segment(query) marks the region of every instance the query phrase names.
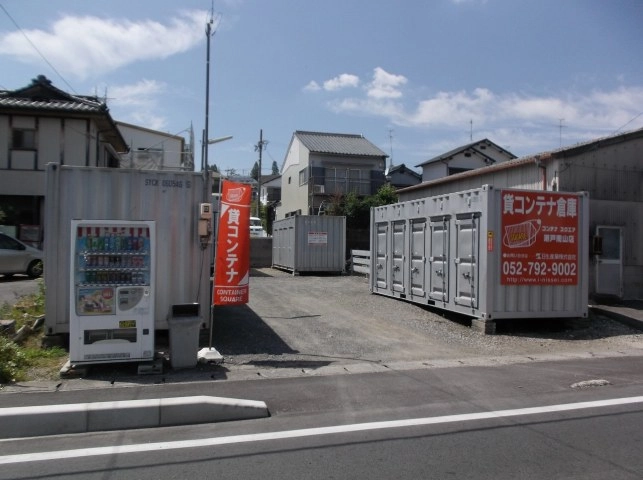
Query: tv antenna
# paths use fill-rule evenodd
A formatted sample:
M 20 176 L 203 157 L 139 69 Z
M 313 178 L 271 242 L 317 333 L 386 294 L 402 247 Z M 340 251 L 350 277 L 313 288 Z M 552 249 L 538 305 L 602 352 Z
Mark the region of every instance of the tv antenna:
M 393 134 L 394 130 L 391 128 L 388 129 L 389 134 L 390 150 L 390 168 L 394 167 L 393 166 Z
M 564 120 L 565 119 L 561 118 L 559 120 L 559 146 L 562 147 L 562 130 L 565 126 L 563 124 Z

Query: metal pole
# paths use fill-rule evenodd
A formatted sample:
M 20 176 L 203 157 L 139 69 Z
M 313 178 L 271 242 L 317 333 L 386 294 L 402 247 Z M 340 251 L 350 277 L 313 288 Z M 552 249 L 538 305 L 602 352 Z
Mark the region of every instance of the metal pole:
M 207 140 L 209 137 L 209 97 L 210 75 L 210 44 L 212 19 L 206 24 L 207 49 L 206 56 L 206 84 L 205 119 L 204 140 L 205 144 L 203 157 L 202 170 L 207 170 L 208 164 L 208 153 Z
M 207 47 L 206 52 L 206 88 L 205 111 L 205 124 L 203 141 L 202 170 L 203 180 L 204 184 L 203 189 L 203 202 L 211 203 L 208 199 L 212 197 L 208 190 L 208 184 L 207 180 L 208 168 L 208 149 L 209 127 L 209 98 L 210 76 L 210 50 L 211 26 L 213 22 L 212 16 L 206 26 Z M 209 349 L 211 352 L 213 339 L 213 321 L 212 292 L 209 291 L 209 329 Z M 207 265 L 208 274 L 209 279 L 209 265 Z
M 257 180 L 258 184 L 257 207 L 257 212 L 256 216 L 260 218 L 260 207 L 261 185 L 261 181 L 262 161 L 263 139 L 263 132 L 261 128 L 260 130 L 259 150 L 258 171 Z

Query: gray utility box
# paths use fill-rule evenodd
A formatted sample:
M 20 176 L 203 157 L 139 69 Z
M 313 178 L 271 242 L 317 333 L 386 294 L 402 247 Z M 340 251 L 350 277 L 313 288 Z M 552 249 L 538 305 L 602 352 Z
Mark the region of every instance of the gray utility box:
M 371 253 L 370 288 L 371 292 L 460 313 L 488 321 L 507 318 L 586 317 L 588 313 L 589 194 L 531 190 L 497 189 L 486 185 L 480 188 L 378 207 L 371 209 Z
M 278 268 L 289 270 L 294 274 L 302 272 L 333 272 L 340 273 L 345 270 L 346 254 L 346 218 L 342 216 L 293 216 L 273 223 L 272 254 L 272 266 Z
M 172 368 L 192 368 L 198 363 L 199 335 L 201 323 L 200 312 L 198 303 L 189 303 L 185 304 L 172 305 L 171 312 L 168 320 L 169 328 L 170 350 L 170 360 Z

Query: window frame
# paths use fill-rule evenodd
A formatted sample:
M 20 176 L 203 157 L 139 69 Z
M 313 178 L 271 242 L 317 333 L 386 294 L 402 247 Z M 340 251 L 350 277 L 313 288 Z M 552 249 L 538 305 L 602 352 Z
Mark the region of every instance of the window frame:
M 11 150 L 33 151 L 37 151 L 37 133 L 36 129 L 32 128 L 28 128 L 12 127 L 12 137 Z

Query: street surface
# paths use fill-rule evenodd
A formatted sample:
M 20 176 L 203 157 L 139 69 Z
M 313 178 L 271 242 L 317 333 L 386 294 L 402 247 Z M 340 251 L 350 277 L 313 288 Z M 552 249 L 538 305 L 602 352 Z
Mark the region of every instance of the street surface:
M 327 478 L 412 479 L 423 478 L 528 479 L 575 478 L 600 479 L 640 479 L 643 465 L 640 447 L 643 437 L 643 384 L 641 377 L 643 357 L 546 362 L 492 367 L 466 367 L 352 375 L 307 377 L 255 381 L 191 383 L 101 390 L 102 401 L 126 390 L 131 399 L 149 395 L 178 396 L 192 393 L 265 399 L 273 416 L 266 419 L 195 426 L 48 437 L 0 441 L 0 479 L 55 478 L 119 479 L 220 478 Z M 87 391 L 58 392 L 61 402 L 90 395 Z M 603 386 L 571 387 L 583 381 L 603 379 Z M 21 397 L 41 397 L 31 394 Z
M 223 365 L 203 365 L 183 371 L 167 371 L 162 375 L 136 376 L 130 367 L 116 365 L 92 370 L 87 378 L 31 382 L 5 387 L 0 394 L 0 407 L 80 403 L 84 402 L 205 395 L 260 400 L 267 403 L 271 418 L 224 423 L 5 440 L 0 441 L 0 479 L 66 478 L 99 479 L 271 478 L 466 479 L 643 479 L 643 429 L 643 346 L 641 332 L 599 316 L 581 320 L 549 320 L 500 324 L 499 335 L 488 336 L 471 331 L 465 320 L 385 297 L 370 295 L 365 278 L 297 276 L 270 272 L 259 272 L 251 281 L 250 305 L 215 309 L 214 345 L 226 357 Z
M 38 284 L 44 280 L 40 279 L 32 279 L 25 275 L 15 275 L 9 278 L 2 275 L 0 275 L 0 307 L 6 303 L 10 305 L 15 304 L 18 299 L 23 296 L 38 293 Z

